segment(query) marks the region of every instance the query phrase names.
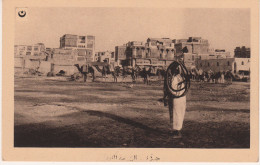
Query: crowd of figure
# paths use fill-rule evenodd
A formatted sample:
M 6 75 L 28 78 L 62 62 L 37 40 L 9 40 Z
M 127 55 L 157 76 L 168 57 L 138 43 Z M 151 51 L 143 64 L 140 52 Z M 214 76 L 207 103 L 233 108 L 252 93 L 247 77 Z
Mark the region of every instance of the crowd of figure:
M 190 72 L 191 80 L 196 81 L 202 82 L 219 83 L 223 83 L 227 82 L 228 83 L 232 83 L 232 79 L 234 78 L 233 73 L 232 75 L 231 71 L 213 72 L 212 70 L 206 71 L 194 69 L 193 68 Z
M 105 82 L 108 76 L 108 75 L 112 75 L 113 79 L 114 82 L 118 82 L 118 78 L 122 76 L 122 82 L 124 82 L 126 78 L 130 76 L 132 80 L 134 84 L 139 78 L 143 78 L 143 83 L 149 85 L 150 83 L 150 77 L 153 76 L 157 76 L 159 81 L 163 80 L 166 73 L 166 67 L 160 67 L 146 66 L 142 67 L 138 66 L 133 67 L 125 66 L 121 67 L 119 66 L 105 65 L 101 68 L 98 66 L 92 66 L 84 65 L 81 67 L 77 64 L 75 65 L 83 76 L 84 78 L 84 82 L 86 82 L 88 73 L 89 74 L 91 74 L 92 80 L 93 81 L 95 81 L 95 70 L 101 73 L 103 79 Z M 204 71 L 200 69 L 191 69 L 189 72 L 189 78 L 193 81 L 205 82 L 214 83 L 232 83 L 232 80 L 234 76 L 231 72 L 232 71 L 214 72 L 210 70 L 208 71 Z

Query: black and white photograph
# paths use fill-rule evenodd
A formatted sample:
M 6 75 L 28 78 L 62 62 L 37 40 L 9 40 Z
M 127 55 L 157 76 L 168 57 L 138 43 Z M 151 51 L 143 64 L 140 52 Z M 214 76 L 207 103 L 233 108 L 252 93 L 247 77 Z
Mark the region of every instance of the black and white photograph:
M 14 83 L 13 148 L 40 148 L 114 148 L 129 149 L 133 148 L 188 149 L 251 149 L 252 126 L 250 120 L 252 116 L 251 102 L 252 74 L 251 56 L 259 56 L 252 53 L 251 32 L 251 8 L 194 8 L 162 7 L 158 8 L 142 7 L 88 7 L 82 6 L 58 7 L 24 6 L 14 7 L 14 37 L 13 54 L 8 55 L 14 59 Z M 112 154 L 107 161 L 133 161 L 138 160 L 137 155 L 132 155 L 131 159 Z M 143 158 L 149 161 L 163 161 L 154 154 Z

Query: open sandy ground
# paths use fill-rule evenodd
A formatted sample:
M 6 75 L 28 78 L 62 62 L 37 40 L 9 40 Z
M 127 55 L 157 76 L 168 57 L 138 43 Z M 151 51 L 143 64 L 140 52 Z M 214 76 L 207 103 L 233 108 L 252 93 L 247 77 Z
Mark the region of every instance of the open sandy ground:
M 153 147 L 160 148 L 164 147 L 185 148 L 250 148 L 250 101 L 249 94 L 250 88 L 249 83 L 239 82 L 235 82 L 231 85 L 223 84 L 214 84 L 194 82 L 191 83 L 191 88 L 187 96 L 187 109 L 182 133 L 184 138 L 175 140 L 169 134 L 170 126 L 168 108 L 164 106 L 161 100 L 163 95 L 162 84 L 153 81 L 150 85 L 144 85 L 141 80 L 132 86 L 130 82 L 120 83 L 112 83 L 110 79 L 103 83 L 101 78 L 94 82 L 69 81 L 63 77 L 59 78 L 37 77 L 15 77 L 15 112 L 14 143 L 16 147 L 130 147 Z

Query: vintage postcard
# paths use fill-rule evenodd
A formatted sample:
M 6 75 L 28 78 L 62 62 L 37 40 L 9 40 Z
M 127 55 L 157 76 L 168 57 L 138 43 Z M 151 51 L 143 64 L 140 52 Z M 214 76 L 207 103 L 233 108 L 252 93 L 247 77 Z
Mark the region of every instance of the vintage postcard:
M 113 162 L 258 162 L 258 142 L 259 126 L 258 98 L 259 84 L 258 80 L 259 40 L 259 1 L 255 0 L 242 1 L 238 0 L 188 0 L 182 1 L 168 0 L 162 1 L 152 0 L 134 1 L 52 0 L 3 0 L 3 7 L 3 109 L 2 114 L 3 125 L 2 140 L 4 161 L 68 161 Z

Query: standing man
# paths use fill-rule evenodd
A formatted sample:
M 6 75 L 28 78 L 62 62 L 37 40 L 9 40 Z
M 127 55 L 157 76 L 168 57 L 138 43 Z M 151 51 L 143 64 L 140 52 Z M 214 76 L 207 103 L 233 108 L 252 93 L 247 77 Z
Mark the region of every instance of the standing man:
M 171 132 L 174 138 L 182 138 L 181 131 L 183 125 L 184 117 L 186 109 L 186 95 L 185 95 L 188 89 L 184 86 L 188 84 L 186 82 L 185 84 L 185 79 L 182 77 L 186 73 L 181 73 L 181 69 L 183 71 L 180 67 L 182 67 L 180 64 L 178 67 L 171 69 L 171 68 L 166 70 L 170 72 L 171 77 L 170 77 L 167 77 L 167 72 L 166 74 L 164 82 L 164 105 L 167 106 L 167 101 L 165 100 L 168 100 L 169 114 L 170 114 Z M 167 81 L 170 82 L 168 85 L 167 86 Z M 172 90 L 168 89 L 170 88 L 174 90 Z M 186 81 L 190 81 L 188 80 L 186 80 Z
M 88 64 L 84 64 L 82 70 L 83 78 L 85 83 L 87 80 L 88 68 Z

